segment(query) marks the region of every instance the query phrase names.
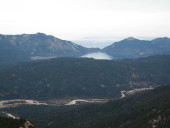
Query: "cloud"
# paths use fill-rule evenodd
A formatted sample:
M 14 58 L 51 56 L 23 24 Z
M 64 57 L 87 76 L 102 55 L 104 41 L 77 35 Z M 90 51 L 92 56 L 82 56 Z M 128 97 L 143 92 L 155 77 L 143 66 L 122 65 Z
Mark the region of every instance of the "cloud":
M 169 0 L 14 0 L 1 0 L 0 3 L 0 34 L 11 34 L 30 33 L 43 32 L 49 34 L 51 34 L 63 39 L 74 40 L 72 39 L 82 38 L 90 36 L 101 37 L 99 36 L 120 37 L 124 37 L 133 36 L 137 37 L 148 36 L 170 36 L 170 7 L 169 9 L 170 4 Z

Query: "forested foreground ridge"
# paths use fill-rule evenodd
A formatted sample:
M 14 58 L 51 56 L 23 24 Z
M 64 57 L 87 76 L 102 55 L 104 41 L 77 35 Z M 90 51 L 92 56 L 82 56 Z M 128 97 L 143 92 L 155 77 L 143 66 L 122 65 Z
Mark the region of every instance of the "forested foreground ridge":
M 170 86 L 169 85 L 165 86 L 161 86 L 149 91 L 144 92 L 133 95 L 128 97 L 115 100 L 109 102 L 104 104 L 92 105 L 68 106 L 60 106 L 62 107 L 56 106 L 22 106 L 14 108 L 2 109 L 5 111 L 19 115 L 30 119 L 40 128 L 169 128 L 170 126 Z
M 46 60 L 36 61 L 29 63 L 13 67 L 9 69 L 0 72 L 0 99 L 18 99 L 16 98 L 24 99 L 38 99 L 71 98 L 77 97 L 80 98 L 118 98 L 121 96 L 120 91 L 125 90 L 132 90 L 135 88 L 140 88 L 157 87 L 155 86 L 170 84 L 170 55 L 163 55 L 161 56 L 155 56 L 146 58 L 138 59 L 110 60 L 112 61 L 106 60 L 84 59 L 76 58 L 62 58 Z
M 17 119 L 1 116 L 0 117 L 0 128 L 37 128 L 28 121 L 24 119 Z

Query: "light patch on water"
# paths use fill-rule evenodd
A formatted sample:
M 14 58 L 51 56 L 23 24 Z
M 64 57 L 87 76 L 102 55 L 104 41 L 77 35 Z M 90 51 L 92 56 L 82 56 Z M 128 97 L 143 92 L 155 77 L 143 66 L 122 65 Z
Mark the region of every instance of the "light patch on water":
M 99 52 L 94 52 L 96 53 L 91 53 L 83 55 L 82 58 L 90 58 L 99 59 L 112 60 L 113 58 L 109 55 L 105 53 Z
M 35 56 L 31 57 L 31 60 L 40 60 L 51 59 L 56 58 L 58 57 L 52 56 L 47 57 L 39 56 Z

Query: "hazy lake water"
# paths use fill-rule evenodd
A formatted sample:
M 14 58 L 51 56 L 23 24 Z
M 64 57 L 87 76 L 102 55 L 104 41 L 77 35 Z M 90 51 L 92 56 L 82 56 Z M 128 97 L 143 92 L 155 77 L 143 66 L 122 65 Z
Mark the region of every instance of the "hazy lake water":
M 113 58 L 109 55 L 105 53 L 99 52 L 94 52 L 96 53 L 91 53 L 83 55 L 82 58 L 88 58 L 101 59 L 112 60 Z

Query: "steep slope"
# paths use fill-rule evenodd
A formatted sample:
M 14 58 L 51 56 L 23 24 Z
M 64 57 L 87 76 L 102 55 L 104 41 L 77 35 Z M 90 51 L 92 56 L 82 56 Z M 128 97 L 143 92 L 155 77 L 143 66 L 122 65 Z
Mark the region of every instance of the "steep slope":
M 110 60 L 112 61 L 104 60 L 85 59 L 75 58 L 61 58 L 48 60 L 44 60 L 33 62 L 26 64 L 14 67 L 0 72 L 0 99 L 23 98 L 39 99 L 60 98 L 72 98 L 76 97 L 83 98 L 113 98 L 120 97 L 120 91 L 128 89 L 129 90 L 136 88 L 142 88 L 153 87 L 170 83 L 170 56 L 157 56 L 140 59 L 128 60 Z
M 14 47 L 8 40 L 5 36 L 1 35 L 0 36 L 0 69 L 11 64 L 15 64 L 21 62 L 29 60 L 29 58 L 27 54 L 26 54 L 22 51 Z
M 9 41 L 15 47 L 31 55 L 32 56 L 58 56 L 56 57 L 63 56 L 78 56 L 82 54 L 87 52 L 85 48 L 79 45 L 72 43 L 72 42 L 59 39 L 53 36 L 48 35 L 41 33 L 37 33 L 35 34 L 31 34 L 13 35 L 8 35 L 6 36 Z
M 115 58 L 136 58 L 149 56 L 153 55 L 164 54 L 169 54 L 170 52 L 170 39 L 166 37 L 164 38 L 158 38 L 150 41 L 140 40 L 136 39 L 132 37 L 130 37 L 128 38 L 118 42 L 116 42 L 111 45 L 104 48 L 103 51 L 111 55 Z
M 101 128 L 169 128 L 170 126 L 170 86 L 169 85 L 165 86 L 162 86 L 150 91 L 148 91 L 128 97 L 108 102 L 108 103 L 100 105 L 96 105 L 76 106 L 68 107 L 60 106 L 62 107 L 54 106 L 22 106 L 14 108 L 4 109 L 7 111 L 13 113 L 32 119 L 39 127 L 44 128 Z

